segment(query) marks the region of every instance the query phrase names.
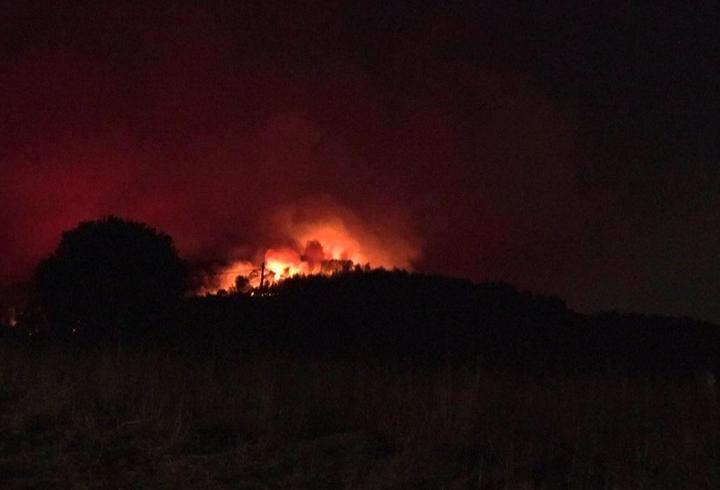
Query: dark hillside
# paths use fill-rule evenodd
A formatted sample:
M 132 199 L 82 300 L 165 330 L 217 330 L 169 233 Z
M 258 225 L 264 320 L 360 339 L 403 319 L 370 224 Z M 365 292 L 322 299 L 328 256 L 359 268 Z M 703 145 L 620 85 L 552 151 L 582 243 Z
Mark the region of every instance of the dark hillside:
M 685 319 L 611 313 L 588 316 L 571 312 L 559 299 L 529 294 L 502 283 L 475 284 L 467 281 L 395 271 L 355 271 L 328 277 L 297 277 L 254 295 L 237 294 L 188 298 L 172 313 L 125 331 L 59 333 L 35 311 L 0 339 L 0 488 L 198 488 L 377 489 L 444 488 L 497 490 L 509 488 L 545 489 L 566 488 L 719 488 L 717 390 L 712 366 L 718 351 L 718 327 Z
M 610 313 L 582 315 L 569 310 L 559 298 L 531 294 L 504 283 L 473 283 L 469 281 L 397 271 L 374 270 L 349 272 L 328 277 L 318 276 L 292 278 L 255 296 L 241 294 L 188 299 L 175 318 L 166 320 L 172 329 L 155 329 L 156 335 L 183 340 L 195 347 L 219 342 L 249 351 L 295 351 L 311 354 L 409 359 L 423 363 L 442 362 L 447 359 L 496 367 L 517 367 L 525 369 L 582 371 L 613 368 L 659 370 L 709 367 L 720 354 L 720 329 L 713 325 L 682 318 Z

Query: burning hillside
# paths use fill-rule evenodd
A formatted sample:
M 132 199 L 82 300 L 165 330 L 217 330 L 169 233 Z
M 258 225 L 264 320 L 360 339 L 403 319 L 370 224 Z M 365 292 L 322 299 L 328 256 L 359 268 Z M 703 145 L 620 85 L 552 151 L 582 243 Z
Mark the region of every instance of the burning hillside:
M 329 275 L 358 267 L 369 268 L 395 268 L 412 269 L 412 263 L 419 255 L 417 240 L 405 238 L 407 234 L 402 226 L 369 226 L 360 221 L 355 215 L 346 209 L 326 203 L 322 206 L 314 205 L 299 208 L 285 208 L 276 213 L 271 220 L 275 233 L 273 246 L 260 247 L 253 257 L 235 257 L 209 276 L 200 290 L 200 294 L 215 293 L 222 291 L 250 290 L 265 285 L 271 285 L 293 276 L 318 274 Z

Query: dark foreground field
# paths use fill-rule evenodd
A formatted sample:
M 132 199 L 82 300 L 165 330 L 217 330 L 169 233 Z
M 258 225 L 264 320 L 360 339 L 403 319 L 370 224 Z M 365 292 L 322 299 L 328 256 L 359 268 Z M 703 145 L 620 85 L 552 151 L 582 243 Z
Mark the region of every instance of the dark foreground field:
M 628 375 L 610 370 L 600 373 L 534 375 L 518 370 L 460 367 L 448 362 L 423 367 L 404 361 L 353 361 L 312 356 L 208 352 L 204 355 L 193 355 L 176 350 L 125 348 L 86 349 L 0 344 L 0 488 L 66 488 L 401 489 L 556 489 L 720 488 L 720 421 L 717 403 L 693 376 Z

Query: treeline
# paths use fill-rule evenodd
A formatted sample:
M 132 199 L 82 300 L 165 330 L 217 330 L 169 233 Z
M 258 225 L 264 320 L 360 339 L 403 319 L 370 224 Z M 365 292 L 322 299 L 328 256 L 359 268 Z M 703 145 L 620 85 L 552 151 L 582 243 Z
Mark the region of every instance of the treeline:
M 394 357 L 420 363 L 459 362 L 537 370 L 589 370 L 606 369 L 651 370 L 711 368 L 720 360 L 720 327 L 687 319 L 611 313 L 588 315 L 575 314 L 558 298 L 522 292 L 505 283 L 478 283 L 434 275 L 358 268 L 324 276 L 294 277 L 266 289 L 220 296 L 187 297 L 188 267 L 179 257 L 170 237 L 143 224 L 111 216 L 82 224 L 64 233 L 58 248 L 38 265 L 33 279 L 34 299 L 22 314 L 12 319 L 13 327 L 0 329 L 6 337 L 22 341 L 97 346 L 109 342 L 142 344 L 155 348 L 173 346 L 201 354 L 231 349 L 249 351 L 292 351 L 327 356 Z
M 553 371 L 638 370 L 655 371 L 712 368 L 720 357 L 720 329 L 714 325 L 683 318 L 611 313 L 584 315 L 573 312 L 558 298 L 523 292 L 506 283 L 481 283 L 402 271 L 373 270 L 348 272 L 331 276 L 295 277 L 254 296 L 243 294 L 189 298 L 164 324 L 148 330 L 154 338 L 181 340 L 186 348 L 202 349 L 233 346 L 250 352 L 296 351 L 308 354 L 348 357 L 393 357 L 418 363 L 465 362 L 483 366 Z
M 143 343 L 155 346 L 180 346 L 186 350 L 200 352 L 222 348 L 252 352 L 289 351 L 318 355 L 350 357 L 394 357 L 420 363 L 438 363 L 449 359 L 486 366 L 543 370 L 584 371 L 602 369 L 657 370 L 711 368 L 720 360 L 720 330 L 717 326 L 684 318 L 611 313 L 584 315 L 573 312 L 558 298 L 523 292 L 506 283 L 474 283 L 469 281 L 402 271 L 354 271 L 327 276 L 294 277 L 262 292 L 187 298 L 171 310 L 138 324 L 94 331 L 92 324 L 58 330 L 40 314 L 26 316 L 25 321 L 4 333 L 29 341 L 85 343 L 94 344 L 112 341 Z

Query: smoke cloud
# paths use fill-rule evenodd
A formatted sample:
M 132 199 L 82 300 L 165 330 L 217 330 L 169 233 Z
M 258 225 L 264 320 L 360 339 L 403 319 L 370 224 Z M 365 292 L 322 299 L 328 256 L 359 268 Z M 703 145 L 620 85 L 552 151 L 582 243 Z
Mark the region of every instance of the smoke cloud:
M 499 279 L 568 298 L 571 305 L 586 309 L 617 307 L 720 318 L 720 312 L 705 299 L 720 289 L 715 261 L 717 191 L 716 158 L 704 129 L 714 105 L 695 101 L 693 94 L 710 93 L 716 79 L 684 67 L 685 77 L 666 77 L 668 63 L 684 63 L 713 50 L 682 51 L 693 43 L 672 42 L 677 52 L 649 44 L 627 51 L 641 41 L 615 38 L 632 28 L 603 30 L 625 18 L 606 11 L 566 12 L 554 7 L 534 17 L 517 5 L 483 6 L 476 3 L 408 8 L 397 2 L 379 9 L 330 1 L 300 7 L 271 2 L 213 3 L 203 7 L 184 2 L 125 2 L 120 7 L 81 2 L 73 10 L 52 2 L 18 2 L 6 11 L 0 34 L 0 268 L 4 283 L 26 279 L 37 261 L 57 245 L 61 232 L 85 220 L 112 213 L 153 224 L 174 237 L 182 255 L 197 263 L 252 261 L 269 248 L 289 247 L 301 254 L 323 225 L 349 235 L 373 262 L 477 279 Z M 578 37 L 570 25 L 592 25 L 600 42 Z M 670 40 L 676 35 L 653 25 L 644 30 Z M 556 20 L 587 15 L 576 23 Z M 656 115 L 683 114 L 687 120 Z M 638 88 L 637 79 L 653 81 Z

